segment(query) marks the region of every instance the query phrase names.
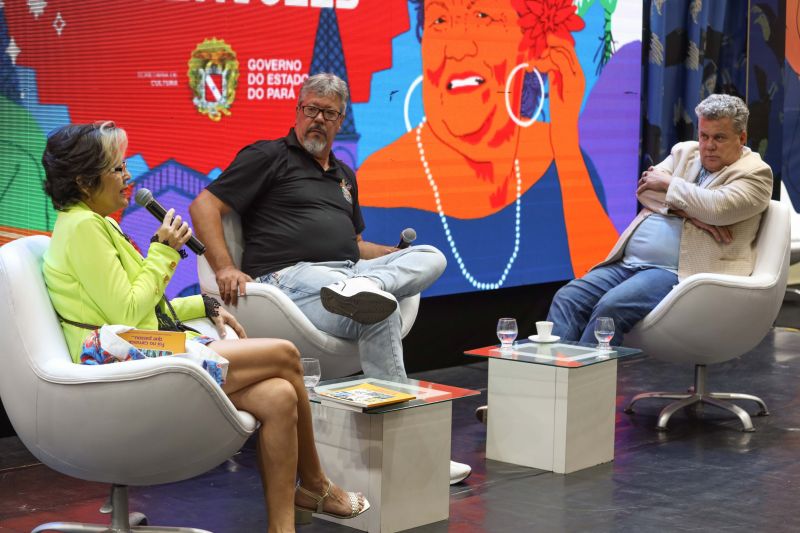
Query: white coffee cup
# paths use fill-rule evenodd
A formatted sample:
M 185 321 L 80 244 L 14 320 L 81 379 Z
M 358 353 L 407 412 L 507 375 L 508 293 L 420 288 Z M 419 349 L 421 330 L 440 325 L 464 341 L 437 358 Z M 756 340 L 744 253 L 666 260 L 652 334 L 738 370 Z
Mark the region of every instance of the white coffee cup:
M 549 321 L 537 321 L 535 325 L 536 325 L 537 336 L 539 340 L 549 340 L 552 335 L 553 322 Z

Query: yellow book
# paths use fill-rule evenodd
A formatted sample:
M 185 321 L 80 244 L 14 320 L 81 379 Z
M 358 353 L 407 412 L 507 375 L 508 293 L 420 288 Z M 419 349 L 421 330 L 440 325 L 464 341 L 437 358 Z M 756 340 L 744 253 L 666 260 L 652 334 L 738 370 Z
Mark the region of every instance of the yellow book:
M 186 338 L 184 332 L 179 332 L 152 330 L 145 330 L 133 329 L 118 335 L 123 339 L 141 351 L 147 357 L 156 357 L 172 355 L 186 352 L 185 345 Z
M 359 384 L 350 386 L 339 389 L 330 389 L 318 391 L 316 393 L 320 398 L 323 403 L 331 402 L 358 409 L 369 409 L 396 403 L 408 401 L 417 398 L 413 395 L 393 390 L 388 388 L 367 383 L 361 383 Z

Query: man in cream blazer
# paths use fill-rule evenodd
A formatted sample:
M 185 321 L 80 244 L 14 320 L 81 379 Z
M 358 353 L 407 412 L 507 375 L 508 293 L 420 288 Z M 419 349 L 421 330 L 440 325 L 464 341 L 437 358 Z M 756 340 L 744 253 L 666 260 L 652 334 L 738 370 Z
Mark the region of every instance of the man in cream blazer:
M 680 279 L 702 271 L 746 276 L 752 272 L 755 258 L 754 242 L 762 214 L 769 204 L 772 191 L 772 171 L 760 156 L 745 146 L 748 109 L 742 100 L 733 96 L 720 94 L 707 97 L 695 109 L 699 118 L 698 141 L 677 143 L 664 161 L 643 173 L 638 184 L 637 197 L 644 207 L 624 232 L 606 259 L 583 277 L 572 281 L 557 292 L 547 318 L 554 323 L 553 333 L 567 340 L 593 343 L 596 317 L 606 316 L 614 319 L 616 331 L 611 344 L 620 344 L 624 335 L 656 306 Z

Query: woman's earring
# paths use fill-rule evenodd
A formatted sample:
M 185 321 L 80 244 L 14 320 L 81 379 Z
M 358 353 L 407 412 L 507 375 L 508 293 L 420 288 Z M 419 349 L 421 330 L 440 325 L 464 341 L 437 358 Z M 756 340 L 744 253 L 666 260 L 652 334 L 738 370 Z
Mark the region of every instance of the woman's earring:
M 406 92 L 404 100 L 404 105 L 403 109 L 404 113 L 404 119 L 407 132 L 413 129 L 410 121 L 409 114 L 409 107 L 411 96 L 416 87 L 422 83 L 423 79 L 423 75 L 419 75 L 410 85 Z M 424 121 L 424 115 L 423 118 Z
M 507 78 L 505 92 L 505 104 L 507 113 L 512 120 L 518 125 L 526 128 L 531 126 L 542 112 L 544 101 L 544 83 L 541 74 L 534 66 L 533 71 L 536 76 L 541 88 L 539 103 L 534 116 L 525 122 L 515 115 L 511 108 L 509 97 L 511 83 L 516 72 L 529 66 L 528 63 L 521 63 L 511 70 Z

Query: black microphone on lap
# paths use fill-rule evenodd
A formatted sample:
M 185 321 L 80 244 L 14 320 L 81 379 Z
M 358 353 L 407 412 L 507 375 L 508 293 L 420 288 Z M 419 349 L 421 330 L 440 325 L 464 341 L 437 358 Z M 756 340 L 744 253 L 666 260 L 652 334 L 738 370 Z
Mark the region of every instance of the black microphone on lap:
M 416 231 L 412 228 L 405 228 L 401 233 L 400 241 L 396 247 L 399 249 L 404 249 L 411 245 L 417 237 Z
M 167 211 L 153 196 L 150 190 L 145 188 L 141 188 L 136 191 L 135 198 L 136 203 L 149 211 L 159 222 L 163 221 Z M 186 245 L 191 251 L 198 255 L 202 255 L 205 251 L 205 247 L 195 236 L 191 236 Z

